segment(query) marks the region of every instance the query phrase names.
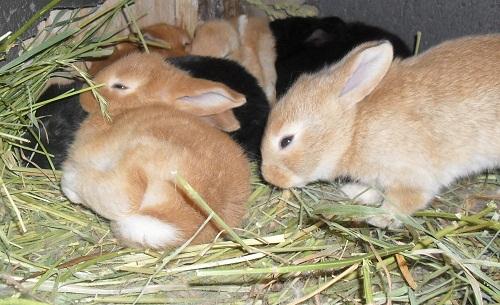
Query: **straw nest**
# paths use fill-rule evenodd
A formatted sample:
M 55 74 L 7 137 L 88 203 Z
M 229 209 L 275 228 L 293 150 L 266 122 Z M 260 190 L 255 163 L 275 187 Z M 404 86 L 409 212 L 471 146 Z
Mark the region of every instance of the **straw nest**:
M 497 204 L 500 200 L 500 175 L 491 173 L 461 180 L 438 195 L 428 209 L 417 213 L 402 229 L 389 231 L 368 227 L 358 219 L 382 212 L 377 208 L 356 206 L 339 191 L 339 183 L 316 183 L 301 189 L 277 190 L 255 177 L 246 220 L 241 229 L 233 229 L 240 238 L 216 239 L 210 244 L 192 246 L 188 245 L 162 252 L 124 248 L 118 245 L 110 232 L 108 223 L 85 208 L 69 203 L 59 190 L 60 172 L 24 167 L 19 149 L 25 145 L 22 135 L 37 124 L 34 110 L 50 101 L 36 101 L 49 77 L 80 73 L 74 64 L 79 60 L 104 54 L 100 48 L 123 39 L 114 34 L 96 37 L 95 33 L 118 12 L 119 6 L 90 19 L 77 29 L 68 28 L 70 21 L 58 23 L 59 29 L 41 43 L 28 46 L 20 56 L 0 68 L 0 143 L 1 147 L 0 214 L 0 304 L 312 304 L 385 304 L 392 303 L 427 304 L 491 304 L 500 302 L 499 224 Z M 15 38 L 3 40 L 2 50 L 5 55 Z

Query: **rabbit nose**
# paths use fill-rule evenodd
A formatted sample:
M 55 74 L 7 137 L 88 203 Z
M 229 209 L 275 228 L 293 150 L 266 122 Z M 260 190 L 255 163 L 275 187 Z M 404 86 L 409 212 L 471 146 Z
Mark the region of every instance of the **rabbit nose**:
M 262 166 L 262 174 L 265 180 L 272 184 L 281 188 L 288 188 L 293 186 L 290 178 L 287 174 L 285 170 L 277 166 L 273 165 L 265 164 L 265 162 Z

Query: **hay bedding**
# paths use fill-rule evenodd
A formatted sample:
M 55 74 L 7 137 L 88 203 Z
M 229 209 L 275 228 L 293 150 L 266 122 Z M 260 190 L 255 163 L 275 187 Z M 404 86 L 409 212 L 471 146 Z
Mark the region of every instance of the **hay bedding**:
M 254 191 L 248 203 L 249 213 L 242 229 L 235 229 L 248 250 L 244 250 L 239 242 L 216 240 L 211 244 L 182 247 L 163 252 L 122 248 L 111 235 L 107 222 L 81 206 L 71 204 L 61 195 L 58 184 L 60 172 L 23 167 L 19 150 L 24 144 L 21 137 L 28 127 L 36 124 L 33 110 L 50 101 L 35 102 L 49 76 L 76 73 L 74 63 L 80 59 L 101 54 L 100 47 L 118 40 L 113 35 L 92 39 L 94 33 L 119 11 L 115 8 L 85 24 L 81 30 L 71 30 L 63 25 L 52 38 L 28 47 L 17 59 L 0 68 L 1 166 L 0 195 L 0 304 L 270 304 L 400 304 L 491 304 L 500 302 L 499 241 L 498 237 L 500 226 L 497 204 L 500 200 L 500 176 L 494 173 L 463 179 L 438 195 L 430 208 L 417 214 L 404 229 L 389 231 L 368 227 L 357 220 L 381 212 L 376 208 L 355 206 L 340 193 L 338 183 L 316 183 L 301 189 L 278 191 L 254 177 Z

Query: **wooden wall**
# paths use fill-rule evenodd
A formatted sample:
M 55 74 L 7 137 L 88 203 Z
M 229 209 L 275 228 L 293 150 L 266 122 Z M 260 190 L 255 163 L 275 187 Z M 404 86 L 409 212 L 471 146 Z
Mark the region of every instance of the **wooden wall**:
M 121 29 L 125 29 L 123 34 L 128 34 L 131 29 L 127 27 L 127 16 L 136 19 L 139 26 L 142 27 L 161 22 L 179 26 L 185 29 L 192 35 L 199 21 L 217 18 L 225 18 L 235 16 L 244 13 L 239 0 L 136 0 L 135 3 L 126 9 L 124 14 L 115 19 L 108 31 L 115 31 Z M 78 10 L 78 15 L 83 16 L 95 11 L 97 13 L 116 4 L 120 0 L 107 0 L 97 8 L 83 8 Z M 47 19 L 38 25 L 39 32 L 48 25 L 52 24 L 61 10 L 53 10 Z M 72 14 L 74 14 L 74 10 L 63 10 L 68 17 Z
M 183 27 L 192 34 L 198 21 L 198 0 L 137 0 L 134 4 L 124 10 L 118 17 L 114 19 L 107 31 L 116 31 L 124 28 L 123 34 L 128 34 L 131 28 L 127 26 L 129 19 L 134 17 L 140 27 L 162 22 L 171 24 Z M 47 26 L 53 23 L 61 11 L 65 14 L 65 18 L 68 18 L 77 11 L 78 16 L 84 16 L 92 13 L 97 14 L 106 9 L 115 5 L 120 0 L 107 0 L 97 8 L 91 8 L 55 10 L 51 11 L 49 17 L 38 25 L 38 30 L 40 31 Z
M 277 18 L 283 17 L 286 15 L 282 9 L 290 6 L 292 13 L 297 14 L 297 8 L 312 0 L 199 0 L 135 0 L 135 3 L 125 10 L 126 13 L 115 19 L 111 28 L 106 30 L 113 31 L 126 28 L 122 34 L 129 34 L 130 28 L 127 29 L 127 16 L 135 17 L 140 27 L 142 27 L 162 22 L 179 26 L 185 29 L 192 35 L 199 21 L 220 18 L 227 18 L 244 14 L 265 16 L 266 14 L 262 8 L 267 7 L 276 12 L 270 16 Z M 61 10 L 53 10 L 47 20 L 41 23 L 38 28 L 40 32 L 43 28 L 52 23 Z M 105 0 L 103 4 L 99 5 L 96 13 L 114 5 L 120 0 Z M 77 9 L 81 17 L 97 10 L 96 7 L 85 8 Z M 318 11 L 313 7 L 308 7 L 305 14 L 308 15 L 316 15 Z M 76 10 L 62 10 L 67 14 L 68 18 Z M 277 4 L 280 8 L 273 7 Z

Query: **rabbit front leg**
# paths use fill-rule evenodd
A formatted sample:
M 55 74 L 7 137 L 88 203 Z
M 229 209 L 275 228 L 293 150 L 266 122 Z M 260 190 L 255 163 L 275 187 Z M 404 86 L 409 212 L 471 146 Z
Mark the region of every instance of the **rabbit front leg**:
M 387 227 L 391 229 L 400 227 L 403 223 L 395 217 L 398 215 L 411 215 L 415 212 L 425 207 L 429 200 L 434 196 L 434 192 L 427 190 L 398 185 L 385 188 L 385 198 L 381 208 L 382 210 L 387 211 L 387 215 L 373 216 L 366 220 L 367 223 L 377 227 L 383 228 Z
M 70 162 L 65 163 L 63 169 L 63 174 L 61 178 L 61 189 L 63 193 L 71 202 L 79 204 L 83 204 L 83 201 L 79 195 L 78 196 L 79 190 L 78 186 L 81 182 L 80 181 L 78 172 L 77 168 L 74 164 Z
M 353 200 L 358 203 L 365 205 L 371 206 L 380 204 L 384 200 L 379 191 L 364 184 L 352 182 L 351 183 L 347 183 L 341 187 L 342 193 L 346 195 L 349 199 Z

